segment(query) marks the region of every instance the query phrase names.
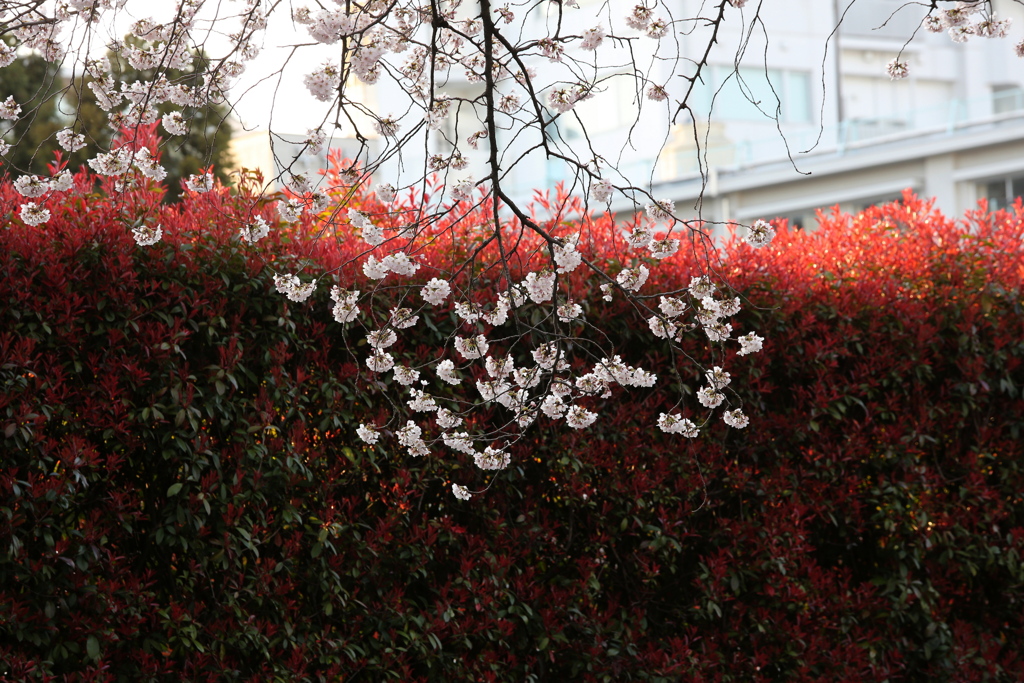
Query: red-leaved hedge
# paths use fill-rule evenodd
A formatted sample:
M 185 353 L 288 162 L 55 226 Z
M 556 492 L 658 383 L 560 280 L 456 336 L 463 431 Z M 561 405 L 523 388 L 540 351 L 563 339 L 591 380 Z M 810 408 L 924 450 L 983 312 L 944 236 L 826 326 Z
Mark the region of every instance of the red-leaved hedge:
M 1022 310 L 1024 212 L 975 213 L 956 223 L 915 197 L 854 216 L 831 214 L 814 234 L 784 230 L 768 250 L 731 243 L 712 261 L 718 276 L 747 298 L 736 332 L 758 331 L 767 338 L 762 354 L 721 356 L 753 422 L 745 431 L 730 430 L 716 418 L 695 443 L 656 431 L 656 415 L 699 386 L 697 370 L 598 404 L 602 419 L 580 433 L 541 419 L 488 492 L 463 503 L 450 494 L 450 482 L 483 483 L 469 458 L 449 452 L 413 460 L 387 440 L 370 448 L 354 437 L 356 424 L 389 411 L 380 391 L 359 370 L 364 334 L 331 321 L 326 287 L 300 306 L 273 292 L 271 267 L 296 249 L 327 266 L 343 263 L 356 247 L 342 237 L 312 245 L 299 233 L 278 230 L 257 248 L 241 245 L 227 216 L 248 200 L 219 192 L 187 197 L 180 206 L 152 208 L 167 235 L 156 247 L 137 248 L 124 224 L 155 199 L 145 187 L 121 202 L 108 200 L 84 174 L 68 197 L 48 200 L 54 216 L 46 226 L 27 228 L 15 216 L 21 199 L 6 185 L 0 192 L 0 680 L 136 681 L 1018 681 L 1024 679 L 1024 399 L 1024 316 Z M 605 305 L 596 296 L 586 315 L 618 342 L 628 360 L 658 372 L 666 355 L 622 298 Z M 456 323 L 451 311 L 425 311 L 418 342 L 395 347 L 405 359 L 428 359 Z M 613 264 L 624 252 L 613 225 L 590 221 L 585 236 L 590 255 Z M 651 282 L 685 287 L 699 256 L 682 254 L 660 265 Z M 438 265 L 473 244 L 439 239 L 419 258 Z M 575 229 L 576 220 L 547 221 L 549 229 Z M 471 227 L 486 221 L 482 212 L 463 219 Z

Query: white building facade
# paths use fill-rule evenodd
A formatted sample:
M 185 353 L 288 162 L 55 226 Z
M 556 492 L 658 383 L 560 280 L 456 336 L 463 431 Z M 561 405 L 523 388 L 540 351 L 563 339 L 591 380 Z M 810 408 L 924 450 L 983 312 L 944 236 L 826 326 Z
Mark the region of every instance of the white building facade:
M 931 199 L 948 215 L 958 216 L 987 198 L 991 208 L 1002 208 L 1024 193 L 1024 62 L 1014 55 L 1013 45 L 1024 35 L 1024 8 L 1010 0 L 994 3 L 999 15 L 1014 19 L 1011 39 L 971 37 L 965 44 L 954 44 L 947 35 L 918 31 L 910 45 L 903 46 L 920 25 L 927 8 L 894 0 L 859 0 L 850 8 L 824 54 L 825 41 L 847 3 L 817 2 L 764 3 L 762 12 L 770 42 L 766 51 L 757 51 L 753 66 L 741 61 L 738 72 L 749 84 L 746 97 L 736 85 L 723 80 L 735 71 L 730 61 L 711 64 L 712 79 L 703 96 L 721 87 L 710 125 L 698 123 L 698 131 L 706 135 L 702 178 L 690 129 L 656 161 L 652 160 L 653 194 L 675 200 L 682 215 L 693 214 L 699 198 L 704 219 L 748 223 L 758 218 L 785 218 L 802 227 L 814 227 L 816 210 L 839 206 L 842 211 L 856 211 L 870 205 L 899 199 L 905 188 Z M 885 66 L 901 52 L 910 69 L 906 80 L 892 81 Z M 769 110 L 779 103 L 779 130 L 748 100 L 753 99 Z

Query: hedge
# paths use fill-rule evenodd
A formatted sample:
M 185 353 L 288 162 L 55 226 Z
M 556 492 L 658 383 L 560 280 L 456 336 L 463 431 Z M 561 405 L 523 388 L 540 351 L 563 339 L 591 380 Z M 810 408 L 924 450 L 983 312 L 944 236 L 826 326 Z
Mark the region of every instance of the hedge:
M 240 243 L 225 215 L 249 199 L 221 192 L 188 196 L 179 207 L 155 207 L 166 238 L 154 247 L 138 248 L 125 227 L 125 207 L 152 206 L 151 187 L 116 203 L 82 174 L 70 196 L 51 201 L 52 221 L 31 229 L 15 217 L 21 199 L 6 185 L 0 194 L 0 679 L 72 681 L 1014 681 L 1024 679 L 1024 465 L 1023 209 L 949 220 L 915 196 L 853 216 L 832 212 L 812 234 L 780 227 L 773 247 L 755 252 L 736 240 L 711 257 L 717 274 L 746 298 L 735 325 L 766 336 L 761 355 L 722 355 L 752 423 L 745 431 L 729 429 L 716 417 L 694 443 L 655 430 L 657 414 L 700 386 L 697 369 L 599 404 L 602 419 L 581 433 L 541 418 L 487 492 L 463 503 L 450 495 L 451 482 L 484 482 L 468 457 L 449 452 L 412 459 L 386 439 L 369 448 L 354 436 L 359 421 L 389 413 L 385 396 L 357 366 L 365 351 L 360 330 L 331 321 L 326 287 L 299 306 L 272 290 L 273 267 L 296 246 L 318 264 L 338 264 L 355 248 L 343 238 L 312 245 L 299 233 L 280 229 L 258 249 Z M 587 310 L 631 359 L 657 372 L 669 360 L 624 301 L 618 299 Z M 407 358 L 424 358 L 456 325 L 451 311 L 427 311 L 420 343 L 395 348 Z M 613 225 L 585 219 L 593 255 L 611 262 L 622 257 Z M 686 286 L 695 260 L 682 254 L 655 271 L 661 286 Z M 440 240 L 430 260 L 451 257 Z M 548 225 L 575 228 L 564 216 Z

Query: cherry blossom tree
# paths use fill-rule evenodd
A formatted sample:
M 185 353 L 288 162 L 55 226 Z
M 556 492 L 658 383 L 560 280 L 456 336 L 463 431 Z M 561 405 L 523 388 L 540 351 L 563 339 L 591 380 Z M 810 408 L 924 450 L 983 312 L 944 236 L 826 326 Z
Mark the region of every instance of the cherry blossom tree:
M 723 26 L 736 23 L 747 35 L 762 28 L 762 2 L 713 0 L 682 17 L 678 5 L 657 0 L 633 4 L 579 0 L 336 0 L 303 7 L 261 0 L 221 3 L 187 0 L 167 4 L 157 18 L 145 18 L 130 0 L 0 0 L 0 67 L 9 65 L 20 51 L 35 51 L 68 74 L 58 99 L 85 82 L 120 137 L 87 163 L 96 174 L 118 178 L 113 191 L 166 178 L 158 150 L 133 142 L 133 132 L 160 122 L 165 149 L 190 131 L 196 111 L 251 96 L 240 83 L 277 25 L 297 31 L 283 63 L 252 78 L 280 85 L 300 77 L 320 121 L 281 163 L 281 173 L 253 190 L 248 214 L 224 216 L 238 225 L 240 241 L 253 245 L 283 224 L 301 222 L 315 238 L 359 241 L 359 255 L 325 272 L 311 272 L 300 259 L 267 261 L 300 265 L 276 272 L 275 286 L 288 300 L 305 303 L 318 288 L 330 289 L 332 319 L 364 340 L 366 351 L 354 351 L 368 379 L 392 405 L 387 421 L 364 420 L 357 433 L 366 444 L 402 448 L 413 458 L 450 450 L 470 457 L 486 475 L 510 464 L 509 448 L 539 419 L 583 430 L 601 417 L 596 397 L 609 398 L 689 371 L 703 378 L 694 398 L 683 395 L 652 427 L 692 440 L 714 418 L 740 430 L 750 423 L 730 389 L 731 373 L 719 364 L 727 348 L 740 355 L 758 352 L 764 339 L 755 332 L 735 336 L 731 322 L 742 302 L 716 267 L 714 242 L 698 205 L 679 213 L 671 200 L 650 194 L 650 177 L 631 177 L 621 159 L 630 145 L 660 146 L 650 124 L 689 126 L 699 157 L 702 118 L 692 104 Z M 595 318 L 579 295 L 591 291 L 628 300 L 672 363 L 666 368 L 634 368 L 623 361 Z M 1009 21 L 996 16 L 989 1 L 925 1 L 925 31 L 948 31 L 953 41 L 1009 35 Z M 432 362 L 418 367 L 405 366 L 388 351 L 400 338 L 416 339 L 425 312 L 452 307 L 457 322 Z M 617 151 L 599 143 L 580 109 L 597 106 L 626 81 L 635 125 L 623 131 Z M 565 188 L 541 218 L 508 179 L 537 161 L 561 165 Z M 71 186 L 67 169 L 48 177 L 22 174 L 13 182 L 24 199 L 17 216 L 28 224 L 46 226 L 49 199 Z M 589 257 L 587 227 L 596 213 L 631 217 L 618 233 L 624 257 L 615 265 Z M 661 291 L 648 283 L 653 269 L 682 252 L 701 256 L 702 270 L 681 287 Z M 303 158 L 320 154 L 338 132 L 356 142 L 355 150 L 329 173 L 300 172 Z M 461 240 L 459 259 L 446 265 L 420 263 L 422 248 L 447 236 Z M 89 131 L 72 119 L 53 137 L 67 153 L 83 148 Z M 159 243 L 163 229 L 144 220 L 126 224 L 142 248 Z M 752 247 L 767 247 L 776 227 L 759 221 L 739 229 Z M 224 192 L 209 171 L 186 180 L 190 193 Z M 33 113 L 11 97 L 0 104 L 0 118 L 14 122 Z M 687 334 L 705 339 L 707 358 L 688 356 L 680 345 Z M 907 75 L 907 63 L 897 56 L 887 68 L 893 80 Z M 372 186 L 372 213 L 353 199 Z M 122 63 L 150 78 L 125 81 Z M 470 486 L 454 483 L 453 495 L 469 499 Z M 475 234 L 467 235 L 462 218 L 472 215 Z M 680 40 L 704 46 L 684 53 Z M 0 154 L 21 141 L 3 139 Z M 573 286 L 581 278 L 597 285 L 589 289 Z

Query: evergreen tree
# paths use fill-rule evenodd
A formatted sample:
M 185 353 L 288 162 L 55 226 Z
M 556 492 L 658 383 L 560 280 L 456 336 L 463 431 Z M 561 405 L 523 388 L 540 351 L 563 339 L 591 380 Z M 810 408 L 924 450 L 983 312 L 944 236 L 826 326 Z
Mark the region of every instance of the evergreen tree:
M 7 166 L 21 173 L 47 174 L 47 165 L 54 160 L 54 152 L 59 150 L 69 169 L 76 170 L 98 153 L 109 149 L 112 131 L 107 124 L 107 113 L 100 108 L 94 93 L 88 86 L 90 77 L 76 77 L 73 81 L 61 75 L 57 66 L 34 53 L 22 56 L 3 70 L 3 77 L 0 81 L 0 102 L 11 95 L 20 104 L 25 115 L 9 128 L 4 138 L 13 147 L 5 159 Z M 225 105 L 213 105 L 201 108 L 182 107 L 164 102 L 156 107 L 160 115 L 178 109 L 189 123 L 189 132 L 182 136 L 171 136 L 163 130 L 162 163 L 168 173 L 165 183 L 167 190 L 166 201 L 176 201 L 181 191 L 181 180 L 212 165 L 216 176 L 225 184 L 230 180 L 224 169 L 230 161 L 228 147 L 231 136 L 231 124 L 227 121 L 228 109 Z M 154 71 L 135 69 L 115 53 L 107 53 L 115 74 L 121 82 L 150 81 L 154 78 Z M 87 147 L 70 154 L 59 147 L 55 133 L 66 126 L 86 135 Z M 164 74 L 172 83 L 196 87 L 202 79 L 194 72 L 171 70 Z M 205 66 L 203 53 L 196 53 L 195 64 Z M 119 109 L 127 109 L 126 101 Z
M 181 107 L 172 103 L 163 103 L 155 107 L 161 116 L 177 109 L 189 124 L 189 132 L 182 136 L 172 136 L 161 128 L 160 132 L 164 139 L 162 147 L 162 164 L 168 173 L 165 183 L 168 191 L 166 201 L 176 201 L 181 191 L 181 181 L 212 165 L 216 176 L 225 185 L 230 181 L 226 169 L 230 161 L 229 145 L 232 129 L 228 120 L 229 108 L 222 103 L 199 108 Z M 202 78 L 200 74 L 206 70 L 208 63 L 203 52 L 194 52 L 194 69 L 190 71 L 164 69 L 160 71 L 171 83 L 196 88 L 201 86 Z M 153 81 L 156 76 L 156 70 L 136 70 L 124 59 L 113 53 L 108 53 L 111 64 L 123 83 L 132 83 L 138 81 Z M 83 110 L 87 101 L 89 107 L 99 109 L 91 89 L 80 90 L 83 95 Z M 130 44 L 142 44 L 138 39 L 129 37 L 125 40 Z
M 0 73 L 0 102 L 11 96 L 22 108 L 23 115 L 15 121 L 0 121 L 0 136 L 12 147 L 3 158 L 4 166 L 0 173 L 6 175 L 8 168 L 13 169 L 16 176 L 27 171 L 38 175 L 46 174 L 46 165 L 53 161 L 54 150 L 59 149 L 55 136 L 56 132 L 65 126 L 63 118 L 57 107 L 62 85 L 57 65 L 46 61 L 37 53 L 20 56 Z

